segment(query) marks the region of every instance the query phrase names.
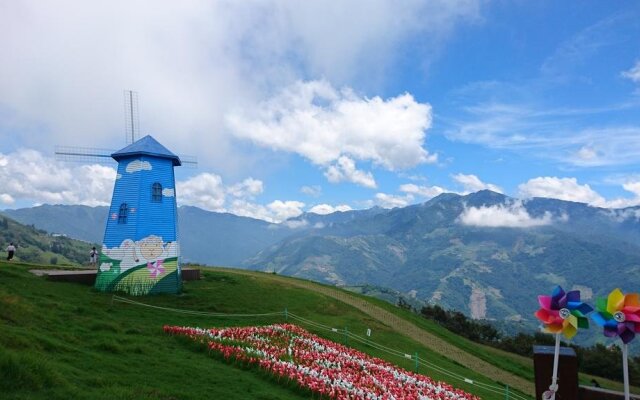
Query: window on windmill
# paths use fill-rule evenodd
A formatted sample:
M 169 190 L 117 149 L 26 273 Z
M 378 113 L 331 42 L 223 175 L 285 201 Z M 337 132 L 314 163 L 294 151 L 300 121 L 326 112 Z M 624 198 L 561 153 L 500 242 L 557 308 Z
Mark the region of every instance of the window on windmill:
M 162 202 L 162 186 L 160 183 L 156 182 L 152 184 L 152 190 L 151 201 L 154 202 Z
M 120 205 L 118 219 L 118 224 L 126 224 L 129 210 L 127 203 L 123 203 Z

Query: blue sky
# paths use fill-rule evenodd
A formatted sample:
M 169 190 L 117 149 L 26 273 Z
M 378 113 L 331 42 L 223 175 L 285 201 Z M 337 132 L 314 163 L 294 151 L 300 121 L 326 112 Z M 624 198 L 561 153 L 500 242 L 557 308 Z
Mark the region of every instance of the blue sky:
M 611 208 L 640 205 L 640 3 L 629 1 L 506 2 L 500 1 L 407 1 L 402 3 L 380 0 L 329 2 L 153 2 L 111 2 L 102 6 L 71 1 L 48 5 L 30 1 L 5 3 L 0 14 L 0 47 L 4 54 L 0 72 L 0 210 L 46 203 L 101 205 L 109 203 L 115 175 L 114 166 L 61 163 L 52 159 L 55 144 L 119 149 L 124 146 L 123 89 L 134 89 L 139 93 L 141 134 L 150 134 L 177 153 L 197 155 L 200 168 L 178 170 L 176 192 L 179 203 L 279 222 L 307 210 L 322 213 L 337 210 L 401 206 L 422 202 L 442 192 L 467 193 L 486 188 L 524 199 L 535 196 L 552 197 Z

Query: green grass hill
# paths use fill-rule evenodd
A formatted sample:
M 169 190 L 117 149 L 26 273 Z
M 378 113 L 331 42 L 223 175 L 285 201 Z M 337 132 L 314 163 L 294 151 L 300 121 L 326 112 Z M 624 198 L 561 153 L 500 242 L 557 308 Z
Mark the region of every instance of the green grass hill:
M 79 284 L 51 282 L 28 273 L 28 269 L 43 269 L 42 265 L 0 262 L 0 391 L 5 399 L 189 399 L 214 398 L 239 399 L 308 399 L 308 394 L 277 382 L 254 370 L 247 370 L 214 359 L 179 340 L 164 334 L 162 328 L 164 324 L 207 327 L 267 324 L 286 321 L 283 314 L 272 316 L 210 316 L 194 315 L 113 301 L 113 296 Z M 510 384 L 511 393 L 527 399 L 533 392 L 533 372 L 530 360 L 474 344 L 452 334 L 440 327 L 385 302 L 306 281 L 257 272 L 211 268 L 203 270 L 203 280 L 185 283 L 184 293 L 178 296 L 160 295 L 132 299 L 152 306 L 212 313 L 241 314 L 258 314 L 281 311 L 303 317 L 313 324 L 288 319 L 317 334 L 338 342 L 348 341 L 348 345 L 412 370 L 416 362 L 387 352 L 385 347 L 407 354 L 417 354 L 429 365 L 420 364 L 419 372 L 450 383 L 485 399 L 505 399 L 504 384 Z M 371 339 L 383 347 L 378 348 L 345 337 L 344 328 L 352 333 L 363 336 L 368 328 L 372 330 Z M 466 383 L 465 378 L 475 382 Z

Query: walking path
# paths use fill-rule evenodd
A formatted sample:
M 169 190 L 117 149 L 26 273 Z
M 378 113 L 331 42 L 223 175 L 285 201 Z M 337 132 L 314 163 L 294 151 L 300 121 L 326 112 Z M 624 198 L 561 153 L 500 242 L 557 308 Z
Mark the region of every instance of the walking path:
M 423 345 L 468 368 L 481 373 L 489 378 L 507 385 L 531 396 L 535 396 L 535 388 L 533 383 L 523 378 L 508 372 L 466 352 L 438 337 L 422 329 L 410 322 L 370 302 L 352 295 L 344 290 L 318 284 L 308 281 L 281 277 L 281 276 L 252 271 L 226 268 L 215 268 L 230 273 L 252 276 L 258 276 L 262 279 L 268 279 L 311 290 L 328 296 L 343 302 L 356 308 L 373 318 L 391 327 L 398 332 L 417 341 Z

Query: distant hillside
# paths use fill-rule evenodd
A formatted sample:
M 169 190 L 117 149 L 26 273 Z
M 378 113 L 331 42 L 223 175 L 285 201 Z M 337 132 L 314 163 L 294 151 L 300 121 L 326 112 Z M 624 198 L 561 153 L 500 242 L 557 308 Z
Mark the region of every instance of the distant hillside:
M 2 211 L 2 213 L 23 224 L 29 225 L 33 225 L 37 228 L 55 234 L 64 234 L 72 238 L 98 243 L 102 243 L 108 211 L 108 207 L 91 207 L 80 205 L 50 205 L 46 204 L 36 207 Z
M 435 303 L 461 311 L 474 318 L 495 320 L 529 328 L 536 327 L 532 315 L 536 305 L 535 296 L 549 292 L 557 283 L 566 288 L 582 288 L 584 297 L 604 295 L 615 286 L 630 291 L 638 289 L 630 286 L 640 271 L 640 207 L 610 210 L 562 200 L 536 198 L 521 202 L 501 194 L 485 190 L 464 196 L 449 193 L 438 196 L 425 203 L 390 210 L 375 208 L 322 215 L 307 213 L 280 224 L 188 207 L 178 209 L 183 260 L 211 265 L 239 266 L 347 286 L 366 285 L 376 287 L 388 300 L 394 291 L 414 304 Z M 8 210 L 4 213 L 35 227 L 101 242 L 106 207 L 60 206 L 41 206 L 28 209 Z
M 288 227 L 269 223 L 264 221 L 245 217 L 241 217 L 231 214 L 210 212 L 194 207 L 184 206 L 179 208 L 179 233 L 181 241 L 181 249 L 184 260 L 194 262 L 212 265 L 236 266 L 241 264 L 246 258 L 292 234 L 294 231 Z
M 6 257 L 5 249 L 12 241 L 17 248 L 14 260 L 17 262 L 29 262 L 33 263 L 67 265 L 78 264 L 87 264 L 89 260 L 89 252 L 92 246 L 92 243 L 72 239 L 67 237 L 56 235 L 52 235 L 43 230 L 35 228 L 34 226 L 25 226 L 5 216 L 0 216 L 0 247 L 3 261 Z
M 472 317 L 522 322 L 534 325 L 532 314 L 537 306 L 535 296 L 549 292 L 557 283 L 567 288 L 581 288 L 585 297 L 606 295 L 612 288 L 620 287 L 629 291 L 637 289 L 630 278 L 640 276 L 640 263 L 638 208 L 619 210 L 605 210 L 578 203 L 546 199 L 534 199 L 519 206 L 518 212 L 525 212 L 540 225 L 525 227 L 494 227 L 466 225 L 459 220 L 465 210 L 500 210 L 516 200 L 487 190 L 464 196 L 449 194 L 441 195 L 426 203 L 392 210 L 340 224 L 317 229 L 311 233 L 288 238 L 264 250 L 246 262 L 246 267 L 346 286 L 367 284 L 399 290 L 408 298 L 436 303 L 459 310 Z

